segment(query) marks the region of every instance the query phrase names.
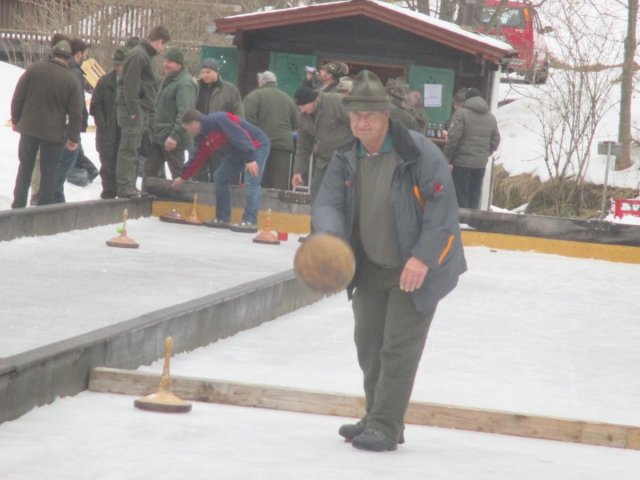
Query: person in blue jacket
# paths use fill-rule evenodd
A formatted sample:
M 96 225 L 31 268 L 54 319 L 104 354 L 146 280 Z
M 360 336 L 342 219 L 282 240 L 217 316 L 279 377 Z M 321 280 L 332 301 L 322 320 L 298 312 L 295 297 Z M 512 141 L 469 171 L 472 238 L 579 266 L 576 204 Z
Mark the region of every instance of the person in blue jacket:
M 354 332 L 358 361 L 363 372 L 366 407 L 366 413 L 358 423 L 340 426 L 339 434 L 357 448 L 374 451 L 395 450 L 404 440 L 404 418 L 429 329 L 439 301 L 455 287 L 466 266 L 461 239 L 456 196 L 446 159 L 430 140 L 389 117 L 392 106 L 384 86 L 373 72 L 362 70 L 356 78 L 351 92 L 342 101 L 349 114 L 353 140 L 337 149 L 328 166 L 312 209 L 312 221 L 316 232 L 336 235 L 350 242 L 356 257 L 356 273 L 348 290 L 354 314 Z
M 270 148 L 270 140 L 262 130 L 249 122 L 229 112 L 220 112 L 204 115 L 196 110 L 186 110 L 182 118 L 182 125 L 187 133 L 196 137 L 197 146 L 196 152 L 186 164 L 180 176 L 172 182 L 172 188 L 179 188 L 184 182 L 192 177 L 206 164 L 208 159 L 213 153 L 220 152 L 224 158 L 214 175 L 216 202 L 216 218 L 206 224 L 215 228 L 228 228 L 233 231 L 250 233 L 257 232 L 257 216 L 261 201 L 261 181 Z M 241 223 L 231 225 L 231 206 L 230 183 L 243 169 L 247 174 L 245 181 L 245 206 Z

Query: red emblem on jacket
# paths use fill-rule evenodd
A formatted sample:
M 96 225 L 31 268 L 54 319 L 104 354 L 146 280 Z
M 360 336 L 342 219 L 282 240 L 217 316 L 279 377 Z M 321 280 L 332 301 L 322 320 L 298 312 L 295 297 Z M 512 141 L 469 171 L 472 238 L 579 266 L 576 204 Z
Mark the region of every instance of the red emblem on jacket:
M 441 193 L 444 189 L 444 188 L 443 184 L 439 182 L 435 182 L 433 185 L 433 192 L 437 194 L 437 193 Z

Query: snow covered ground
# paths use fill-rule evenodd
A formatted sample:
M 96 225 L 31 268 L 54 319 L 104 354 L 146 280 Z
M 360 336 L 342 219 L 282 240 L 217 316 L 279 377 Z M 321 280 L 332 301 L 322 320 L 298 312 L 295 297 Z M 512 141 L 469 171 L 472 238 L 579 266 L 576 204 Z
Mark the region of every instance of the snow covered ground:
M 407 443 L 394 452 L 376 453 L 360 451 L 343 442 L 336 432 L 340 424 L 351 419 L 198 403 L 186 415 L 171 415 L 141 411 L 133 407 L 134 398 L 85 392 L 37 410 L 17 420 L 0 425 L 0 470 L 2 480 L 41 480 L 48 479 L 83 480 L 145 480 L 159 478 L 198 480 L 222 479 L 227 480 L 343 480 L 362 479 L 385 480 L 600 480 L 607 478 L 618 480 L 635 480 L 640 470 L 640 452 L 625 450 L 424 427 L 408 426 L 406 431 Z
M 640 452 L 408 425 L 405 443 L 395 453 L 375 454 L 354 450 L 337 436 L 337 427 L 348 419 L 197 403 L 188 415 L 167 415 L 135 410 L 132 397 L 87 393 L 56 401 L 0 426 L 0 476 L 3 480 L 78 479 L 146 479 L 160 476 L 192 479 L 350 479 L 354 477 L 453 480 L 514 479 L 599 480 L 605 476 L 619 480 L 635 480 L 640 467 Z M 431 330 L 413 396 L 415 400 L 636 425 L 640 425 L 639 399 L 640 329 L 632 286 L 640 283 L 640 269 L 635 265 L 475 247 L 466 249 L 469 267 L 457 289 L 441 303 Z M 242 269 L 253 269 L 252 261 L 266 262 L 253 270 L 262 274 L 271 268 L 290 265 L 295 243 L 291 242 L 283 248 L 252 245 L 250 254 L 233 233 L 166 224 L 150 219 L 132 222 L 129 234 L 142 243 L 139 252 L 104 248 L 104 239 L 112 234 L 113 226 L 1 244 L 0 252 L 16 245 L 2 261 L 4 278 L 18 278 L 27 258 L 41 257 L 39 250 L 53 251 L 46 262 L 60 267 L 47 286 L 51 299 L 76 289 L 73 278 L 107 274 L 120 270 L 138 282 L 120 286 L 119 276 L 95 287 L 113 289 L 112 305 L 120 288 L 127 291 L 131 306 L 157 288 L 154 299 L 161 302 L 166 282 L 193 295 L 219 288 L 219 278 L 243 279 Z M 352 313 L 343 293 L 252 329 L 172 359 L 172 373 L 361 395 L 361 381 L 352 340 Z M 86 328 L 77 318 L 60 316 L 47 325 L 35 325 L 25 315 L 2 319 L 3 331 L 15 323 L 14 336 L 44 338 L 60 327 L 69 335 Z M 75 299 L 77 310 L 89 306 L 96 317 L 108 308 L 88 293 Z M 208 257 L 197 261 L 181 253 L 174 260 L 169 253 L 179 244 Z M 192 278 L 185 278 L 177 265 L 196 269 Z M 90 258 L 96 266 L 91 274 L 81 266 Z M 160 362 L 141 370 L 161 372 Z M 149 259 L 156 259 L 154 270 L 148 271 Z M 233 254 L 243 258 L 237 262 L 227 261 Z M 161 280 L 166 271 L 172 272 L 168 282 Z M 30 289 L 42 295 L 43 286 Z

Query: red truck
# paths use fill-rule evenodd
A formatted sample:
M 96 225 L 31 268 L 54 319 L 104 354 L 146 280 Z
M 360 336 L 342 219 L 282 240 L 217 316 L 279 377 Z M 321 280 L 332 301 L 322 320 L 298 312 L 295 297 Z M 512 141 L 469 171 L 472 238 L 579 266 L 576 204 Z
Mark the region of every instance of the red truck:
M 480 31 L 505 41 L 512 45 L 514 49 L 518 51 L 518 56 L 513 59 L 509 65 L 509 69 L 524 76 L 527 81 L 533 83 L 545 83 L 548 77 L 549 69 L 549 59 L 548 48 L 543 35 L 552 31 L 551 27 L 543 27 L 534 6 L 528 1 L 508 1 L 502 5 L 500 0 L 485 0 L 483 9 L 480 14 Z M 494 15 L 499 8 L 497 18 L 492 22 Z

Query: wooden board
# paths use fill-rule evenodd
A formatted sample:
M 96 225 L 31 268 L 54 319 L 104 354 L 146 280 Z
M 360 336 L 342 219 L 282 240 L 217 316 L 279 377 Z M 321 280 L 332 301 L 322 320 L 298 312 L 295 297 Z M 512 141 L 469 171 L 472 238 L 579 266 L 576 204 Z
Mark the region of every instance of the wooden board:
M 538 416 L 500 411 L 485 410 L 456 406 L 417 402 L 411 402 L 405 421 L 410 424 L 501 434 L 602 446 L 640 450 L 640 427 Z M 185 400 L 264 408 L 297 412 L 360 418 L 364 413 L 364 399 L 356 396 L 299 390 L 289 388 L 230 382 L 199 378 L 175 376 L 172 380 L 172 391 Z M 160 379 L 160 375 L 124 370 L 105 368 L 93 369 L 90 378 L 89 391 L 137 396 L 150 394 L 156 390 Z
M 94 89 L 98 81 L 105 73 L 104 69 L 100 65 L 96 60 L 92 58 L 88 58 L 82 62 L 81 68 L 84 74 L 84 77 L 87 82 Z

